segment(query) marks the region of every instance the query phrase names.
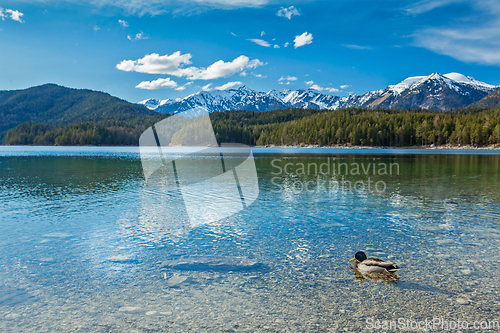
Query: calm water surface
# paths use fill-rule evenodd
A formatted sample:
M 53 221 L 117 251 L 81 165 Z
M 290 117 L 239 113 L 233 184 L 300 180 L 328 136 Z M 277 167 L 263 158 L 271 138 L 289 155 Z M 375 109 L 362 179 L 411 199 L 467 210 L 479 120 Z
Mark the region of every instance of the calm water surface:
M 260 189 L 259 198 L 246 209 L 224 220 L 195 228 L 171 228 L 182 215 L 181 203 L 168 195 L 146 187 L 138 150 L 132 148 L 0 147 L 0 332 L 334 332 L 338 331 L 367 332 L 367 320 L 421 320 L 436 318 L 452 321 L 500 320 L 499 278 L 500 216 L 500 156 L 497 152 L 305 149 L 254 149 Z M 263 268 L 250 271 L 182 271 L 163 267 L 162 262 L 183 255 L 245 256 L 265 264 Z M 379 282 L 355 276 L 348 262 L 359 249 L 370 255 L 396 261 L 401 268 L 398 283 Z M 165 207 L 176 214 L 164 215 Z

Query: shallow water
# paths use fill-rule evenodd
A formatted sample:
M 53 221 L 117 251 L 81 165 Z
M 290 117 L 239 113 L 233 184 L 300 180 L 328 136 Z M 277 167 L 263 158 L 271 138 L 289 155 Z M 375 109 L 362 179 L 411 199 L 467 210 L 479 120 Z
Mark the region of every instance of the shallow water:
M 192 228 L 182 222 L 183 205 L 177 196 L 146 187 L 137 148 L 0 147 L 0 332 L 305 332 L 366 331 L 369 320 L 421 320 L 439 318 L 450 321 L 465 320 L 472 326 L 474 321 L 499 320 L 500 174 L 500 155 L 494 152 L 456 152 L 371 150 L 314 150 L 254 149 L 260 192 L 258 199 L 243 211 L 217 222 Z M 264 268 L 246 271 L 176 270 L 162 265 L 164 261 L 188 255 L 244 256 L 264 264 Z M 398 273 L 400 281 L 391 284 L 357 279 L 349 267 L 349 260 L 357 250 L 365 250 L 368 255 L 396 261 L 402 269 Z M 432 331 L 445 330 L 440 325 Z

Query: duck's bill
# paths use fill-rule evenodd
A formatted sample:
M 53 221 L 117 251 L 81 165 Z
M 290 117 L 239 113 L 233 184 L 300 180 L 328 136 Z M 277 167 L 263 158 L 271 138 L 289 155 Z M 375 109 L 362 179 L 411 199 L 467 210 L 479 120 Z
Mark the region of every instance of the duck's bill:
M 353 261 L 357 259 L 355 258 L 353 258 L 348 261 Z

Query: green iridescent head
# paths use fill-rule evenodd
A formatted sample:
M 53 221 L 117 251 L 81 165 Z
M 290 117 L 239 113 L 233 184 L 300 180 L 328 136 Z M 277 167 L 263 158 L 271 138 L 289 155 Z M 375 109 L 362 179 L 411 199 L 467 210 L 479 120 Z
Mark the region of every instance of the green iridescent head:
M 367 259 L 367 258 L 366 254 L 362 251 L 360 251 L 356 253 L 354 258 L 349 261 L 351 261 L 356 260 L 360 262 L 361 262 Z

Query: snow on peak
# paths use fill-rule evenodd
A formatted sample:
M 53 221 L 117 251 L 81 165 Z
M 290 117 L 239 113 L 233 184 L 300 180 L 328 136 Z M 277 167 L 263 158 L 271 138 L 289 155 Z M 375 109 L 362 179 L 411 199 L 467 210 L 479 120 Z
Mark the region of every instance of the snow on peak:
M 443 75 L 436 72 L 430 75 L 426 76 L 421 76 L 409 77 L 403 81 L 395 85 L 388 86 L 388 90 L 396 95 L 400 94 L 404 91 L 408 89 L 412 90 L 418 88 L 420 85 L 429 80 L 437 80 L 442 82 L 446 84 L 449 88 L 454 90 L 459 91 L 464 84 L 472 87 L 478 89 L 485 91 L 495 89 L 496 87 L 474 79 L 459 73 L 450 73 Z
M 157 109 L 161 102 L 155 99 L 151 98 L 139 102 L 138 104 L 142 105 L 146 107 L 151 110 L 153 110 Z
M 144 104 L 153 103 L 157 103 L 158 101 L 156 99 L 151 98 L 138 102 L 138 104 Z
M 249 92 L 253 92 L 255 91 L 251 89 L 244 85 L 240 87 L 236 90 Z
M 454 73 L 449 73 L 442 76 L 444 76 L 452 80 L 459 82 L 470 83 L 472 82 L 469 77 L 466 76 L 462 74 L 453 72 Z
M 462 74 L 452 72 L 454 73 L 450 73 L 443 75 L 446 77 L 457 82 L 458 82 L 478 87 L 480 87 L 488 89 L 493 89 L 497 88 L 496 86 L 485 83 L 477 80 L 469 76 L 466 76 Z
M 389 89 L 390 90 L 398 94 L 399 94 L 405 90 L 408 89 L 414 84 L 428 77 L 424 76 L 415 76 L 413 77 L 409 77 L 404 80 L 396 85 L 392 85 L 388 87 Z

